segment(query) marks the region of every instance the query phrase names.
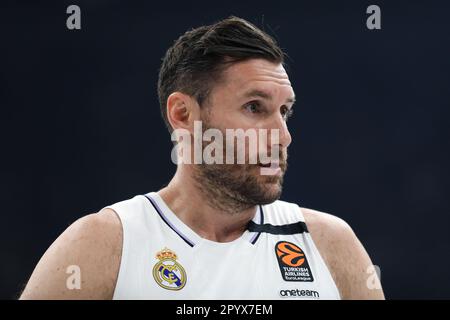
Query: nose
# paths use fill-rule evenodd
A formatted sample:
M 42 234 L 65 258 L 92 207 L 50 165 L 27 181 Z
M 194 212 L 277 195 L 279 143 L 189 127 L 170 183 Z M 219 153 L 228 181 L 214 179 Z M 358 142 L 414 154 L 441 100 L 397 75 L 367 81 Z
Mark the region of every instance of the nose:
M 291 136 L 285 120 L 281 115 L 278 115 L 272 128 L 274 129 L 278 129 L 279 131 L 279 140 L 278 144 L 279 144 L 281 148 L 286 148 L 290 145 L 292 141 L 292 137 Z M 274 144 L 273 142 L 272 145 Z

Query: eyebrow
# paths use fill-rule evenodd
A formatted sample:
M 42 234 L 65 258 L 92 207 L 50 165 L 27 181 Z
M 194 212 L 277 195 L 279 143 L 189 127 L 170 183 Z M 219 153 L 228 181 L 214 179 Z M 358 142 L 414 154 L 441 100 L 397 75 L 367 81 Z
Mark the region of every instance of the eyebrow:
M 272 100 L 272 96 L 266 92 L 257 89 L 253 89 L 245 93 L 244 96 L 246 98 L 259 97 L 268 100 Z M 285 101 L 288 103 L 295 103 L 296 100 L 295 95 L 291 97 L 290 97 Z

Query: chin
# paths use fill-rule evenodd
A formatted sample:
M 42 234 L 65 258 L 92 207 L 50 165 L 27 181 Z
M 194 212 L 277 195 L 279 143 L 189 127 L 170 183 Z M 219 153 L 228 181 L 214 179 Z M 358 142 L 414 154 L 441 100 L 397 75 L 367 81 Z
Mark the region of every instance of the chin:
M 262 195 L 263 194 L 265 195 L 261 198 L 267 198 L 268 203 L 270 203 L 280 198 L 282 190 L 283 176 L 284 175 L 278 176 L 280 175 L 265 175 L 261 176 L 261 174 L 257 179 L 259 183 Z
M 264 190 L 264 195 L 261 199 L 260 204 L 269 204 L 279 199 L 281 195 L 282 191 L 282 187 L 277 183 L 271 183 L 270 185 L 266 185 L 262 187 L 266 190 Z

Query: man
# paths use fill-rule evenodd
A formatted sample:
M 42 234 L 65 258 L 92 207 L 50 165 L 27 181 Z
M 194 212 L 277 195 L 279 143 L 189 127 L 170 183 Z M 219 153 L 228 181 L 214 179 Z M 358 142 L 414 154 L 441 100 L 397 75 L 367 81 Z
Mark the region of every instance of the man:
M 167 52 L 161 67 L 158 84 L 158 91 L 163 117 L 178 146 L 185 148 L 178 156 L 187 161 L 179 161 L 176 174 L 166 188 L 114 204 L 76 221 L 51 245 L 36 267 L 21 297 L 25 299 L 318 299 L 384 299 L 383 293 L 377 276 L 366 271 L 374 269 L 370 258 L 350 227 L 337 217 L 278 200 L 281 194 L 283 176 L 286 169 L 287 149 L 291 141 L 286 121 L 292 111 L 295 95 L 283 64 L 283 53 L 272 38 L 243 19 L 231 17 L 213 24 L 189 31 L 179 38 Z M 255 163 L 248 161 L 255 151 L 245 148 L 245 163 L 190 163 L 194 147 L 186 142 L 195 134 L 195 127 L 199 120 L 203 126 L 201 133 L 213 128 L 224 134 L 231 129 L 278 132 L 267 141 L 258 136 L 257 143 L 279 158 L 267 164 L 259 160 Z M 74 287 L 68 279 L 67 269 L 75 266 L 80 282 Z M 188 133 L 189 138 L 178 139 L 181 132 Z M 235 161 L 238 146 L 231 151 Z M 225 152 L 219 148 L 215 156 Z M 230 149 L 228 140 L 223 146 Z

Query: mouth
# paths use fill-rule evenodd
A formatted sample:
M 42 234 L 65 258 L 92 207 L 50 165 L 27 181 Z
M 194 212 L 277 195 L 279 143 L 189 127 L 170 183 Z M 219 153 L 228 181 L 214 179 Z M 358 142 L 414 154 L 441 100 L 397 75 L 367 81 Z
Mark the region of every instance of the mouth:
M 263 175 L 270 175 L 281 176 L 284 170 L 285 166 L 285 164 L 280 164 L 280 162 L 276 161 L 275 161 L 265 164 L 260 163 L 258 164 L 260 168 L 260 174 Z
M 272 168 L 279 167 L 280 167 L 280 161 L 271 161 L 265 164 L 261 163 L 259 163 L 257 164 L 261 167 L 267 168 L 272 167 Z

